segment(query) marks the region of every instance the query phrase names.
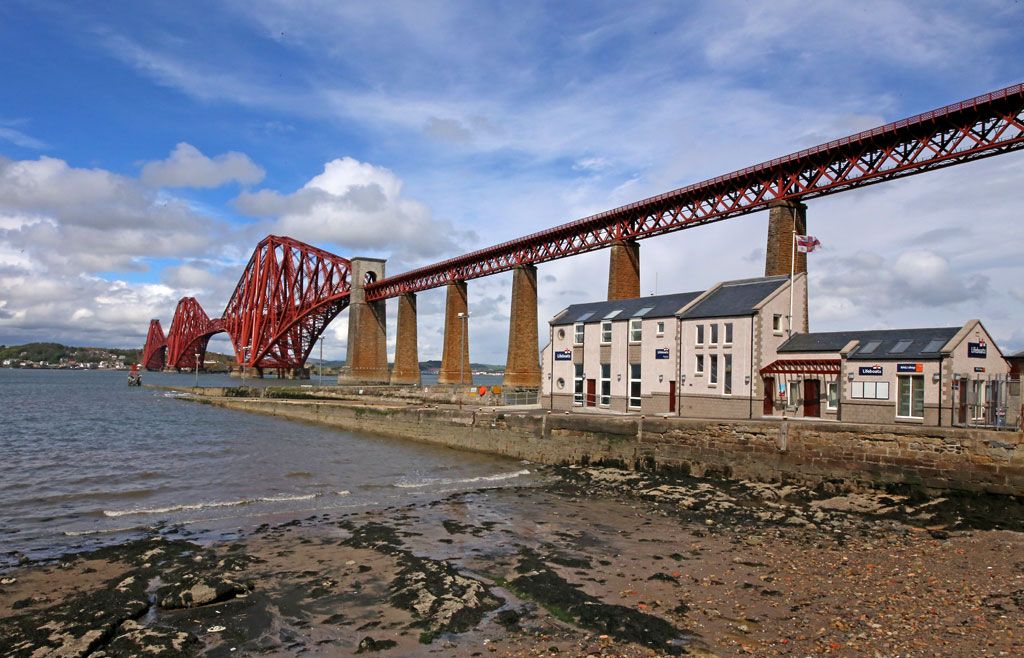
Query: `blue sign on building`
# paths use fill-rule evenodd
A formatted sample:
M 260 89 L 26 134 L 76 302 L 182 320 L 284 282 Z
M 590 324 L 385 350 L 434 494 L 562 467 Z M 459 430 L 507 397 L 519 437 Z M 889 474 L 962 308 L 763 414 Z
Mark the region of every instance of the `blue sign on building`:
M 923 372 L 923 364 L 919 363 L 898 363 L 897 366 L 897 373 L 919 373 Z
M 571 349 L 567 349 L 562 350 L 554 352 L 554 359 L 557 361 L 572 361 L 572 353 Z
M 656 348 L 655 353 L 655 359 L 669 359 L 670 352 L 669 348 Z
M 883 367 L 879 365 L 874 365 L 872 366 L 863 366 L 859 367 L 859 375 L 864 376 L 868 375 L 875 376 L 879 376 L 883 374 Z
M 968 358 L 987 358 L 987 346 L 984 340 L 977 343 L 968 342 Z

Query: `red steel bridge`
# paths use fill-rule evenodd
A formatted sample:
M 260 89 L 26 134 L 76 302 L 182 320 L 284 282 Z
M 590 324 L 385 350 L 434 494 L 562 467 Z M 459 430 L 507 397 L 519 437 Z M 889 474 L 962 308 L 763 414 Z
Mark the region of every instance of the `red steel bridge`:
M 621 240 L 637 240 L 715 222 L 765 209 L 773 201 L 809 199 L 1024 149 L 1024 84 L 1019 84 L 882 126 L 517 239 L 365 285 L 366 301 L 376 301 L 507 271 L 519 265 L 537 264 L 599 249 Z M 221 318 L 210 319 L 193 297 L 181 299 L 166 338 L 158 320 L 152 320 L 143 355 L 146 368 L 193 367 L 213 334 L 226 330 L 232 340 L 238 365 L 253 367 L 301 368 L 322 331 L 349 303 L 350 261 L 290 238 L 270 236 L 259 243 Z

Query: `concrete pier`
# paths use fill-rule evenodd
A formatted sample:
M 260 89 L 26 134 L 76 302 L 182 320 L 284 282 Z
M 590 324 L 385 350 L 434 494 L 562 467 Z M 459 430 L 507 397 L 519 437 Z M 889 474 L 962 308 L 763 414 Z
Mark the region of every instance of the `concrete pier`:
M 639 245 L 635 240 L 614 241 L 610 247 L 610 257 L 608 287 L 608 301 L 640 297 L 640 268 Z
M 541 377 L 537 317 L 537 268 L 532 265 L 522 265 L 513 269 L 513 279 L 507 359 L 503 381 L 503 386 L 526 387 L 541 387 Z
M 395 359 L 390 381 L 394 384 L 419 386 L 422 380 L 418 360 L 417 327 L 417 301 L 414 293 L 406 293 L 398 296 L 398 305 Z
M 351 282 L 348 335 L 346 361 L 338 377 L 338 384 L 379 383 L 389 382 L 391 377 L 388 367 L 386 347 L 386 309 L 384 300 L 367 302 L 365 298 L 364 285 L 385 278 L 385 260 L 359 257 L 351 259 Z
M 468 321 L 459 316 L 468 312 L 467 293 L 467 286 L 465 281 L 455 281 L 447 285 L 444 340 L 442 355 L 442 363 L 438 378 L 438 384 L 450 384 L 455 383 L 472 384 L 469 354 L 469 330 Z

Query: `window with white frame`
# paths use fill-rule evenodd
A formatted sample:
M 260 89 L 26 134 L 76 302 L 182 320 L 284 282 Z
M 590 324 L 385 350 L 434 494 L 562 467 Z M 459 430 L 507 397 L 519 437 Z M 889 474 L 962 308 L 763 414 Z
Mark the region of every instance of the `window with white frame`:
M 665 322 L 663 321 L 658 321 L 657 324 L 657 332 L 656 332 L 658 336 L 663 336 L 665 331 Z
M 724 324 L 724 345 L 731 345 L 733 341 L 733 323 L 729 322 Z
M 827 394 L 827 409 L 834 410 L 838 408 L 838 391 L 839 389 L 838 382 L 827 382 L 826 386 Z
M 630 343 L 637 343 L 641 342 L 642 336 L 642 318 L 632 318 L 630 321 Z
M 924 418 L 924 377 L 920 375 L 899 375 L 898 382 L 897 416 L 908 418 Z
M 709 357 L 709 385 L 715 385 L 718 383 L 718 363 L 717 354 L 711 354 Z
M 732 377 L 733 373 L 732 362 L 732 354 L 723 354 L 723 390 L 724 394 L 732 394 Z
M 851 399 L 866 399 L 889 400 L 889 382 L 882 381 L 878 382 L 872 381 L 853 381 L 851 384 L 851 391 L 850 395 Z
M 714 346 L 718 344 L 719 332 L 719 326 L 716 322 L 710 325 L 710 345 Z
M 582 363 L 574 364 L 574 404 L 581 407 L 584 403 L 584 371 Z
M 787 405 L 791 407 L 796 407 L 799 401 L 798 390 L 800 384 L 800 380 L 789 381 L 787 385 Z
M 629 407 L 634 408 L 641 408 L 641 364 L 637 363 L 629 364 L 630 379 L 629 380 Z
M 773 314 L 773 322 L 772 326 L 773 332 L 778 333 L 782 333 L 782 314 Z
M 695 371 L 696 375 L 702 375 L 704 372 L 704 354 L 697 354 L 695 364 Z
M 696 345 L 701 347 L 704 343 L 704 337 L 705 329 L 703 324 L 697 324 L 696 327 Z
M 576 323 L 574 326 L 574 345 L 584 345 L 585 325 L 582 323 Z
M 606 363 L 601 365 L 600 400 L 599 404 L 602 406 L 610 406 L 611 368 L 610 364 Z
M 601 326 L 601 344 L 610 344 L 612 339 L 612 321 L 602 321 Z

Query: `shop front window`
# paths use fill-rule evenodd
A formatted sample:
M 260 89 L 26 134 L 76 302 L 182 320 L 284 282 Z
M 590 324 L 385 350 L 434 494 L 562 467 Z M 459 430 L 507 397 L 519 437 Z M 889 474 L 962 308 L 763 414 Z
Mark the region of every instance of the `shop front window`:
M 898 379 L 897 401 L 898 405 L 897 416 L 908 418 L 924 418 L 924 377 L 920 375 L 900 375 Z

